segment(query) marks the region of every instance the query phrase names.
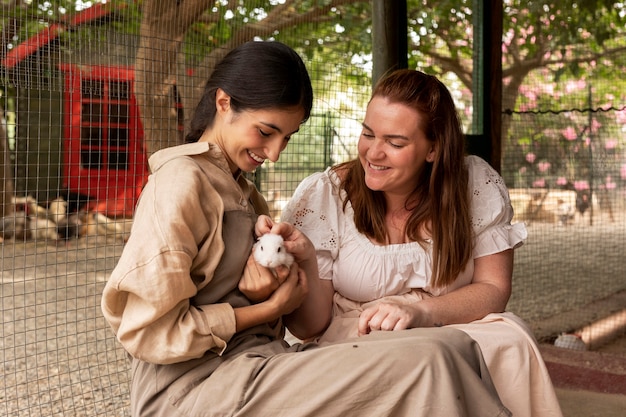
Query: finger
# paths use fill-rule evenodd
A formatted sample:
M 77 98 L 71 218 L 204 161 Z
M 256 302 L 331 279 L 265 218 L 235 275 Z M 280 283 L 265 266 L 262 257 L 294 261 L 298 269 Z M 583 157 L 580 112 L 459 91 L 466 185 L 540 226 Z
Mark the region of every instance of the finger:
M 266 233 L 270 232 L 270 231 L 274 225 L 273 221 L 270 217 L 265 215 L 261 215 L 257 220 L 257 222 L 255 226 L 255 232 L 257 236 L 260 236 Z
M 290 223 L 286 222 L 281 222 L 279 223 L 274 223 L 274 224 L 271 229 L 271 233 L 276 233 L 281 235 L 286 240 L 290 239 L 289 238 L 292 234 L 294 230 L 294 228 Z
M 393 331 L 399 321 L 399 318 L 389 316 L 383 320 L 380 326 L 380 329 L 386 331 Z
M 395 324 L 392 329 L 393 331 L 402 330 L 409 328 L 402 320 L 398 320 Z
M 368 325 L 371 331 L 372 330 L 381 330 L 381 323 L 374 317 L 369 321 Z
M 252 252 L 248 258 L 247 263 L 247 267 L 251 268 L 252 267 L 257 265 L 256 260 L 255 260 L 253 255 Z
M 289 281 L 291 283 L 295 285 L 297 285 L 298 282 L 300 269 L 298 267 L 295 263 L 288 269 L 288 273 L 286 277 L 285 281 Z
M 283 265 L 279 265 L 274 269 L 275 273 L 275 277 L 280 285 L 281 284 L 288 278 L 288 277 L 291 272 L 290 268 Z
M 359 336 L 368 334 L 371 330 L 369 324 L 371 318 L 373 314 L 372 310 L 368 309 L 365 309 L 361 314 L 359 318 L 358 327 L 358 332 Z

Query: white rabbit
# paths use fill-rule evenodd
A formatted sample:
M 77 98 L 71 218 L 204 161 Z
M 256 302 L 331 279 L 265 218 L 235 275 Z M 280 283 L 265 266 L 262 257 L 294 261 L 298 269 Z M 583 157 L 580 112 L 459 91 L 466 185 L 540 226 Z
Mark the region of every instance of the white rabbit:
M 268 233 L 261 236 L 255 244 L 254 247 L 254 259 L 261 265 L 273 269 L 280 265 L 284 265 L 289 268 L 294 260 L 293 255 L 287 252 L 284 246 L 284 241 L 281 235 Z

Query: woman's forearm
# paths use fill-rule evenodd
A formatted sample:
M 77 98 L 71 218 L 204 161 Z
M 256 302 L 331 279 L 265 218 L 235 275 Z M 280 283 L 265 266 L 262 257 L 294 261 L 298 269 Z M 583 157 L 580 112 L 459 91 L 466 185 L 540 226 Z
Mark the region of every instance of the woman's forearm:
M 290 314 L 284 317 L 285 324 L 293 335 L 299 338 L 304 339 L 312 337 L 317 335 L 324 331 L 330 322 L 332 311 L 332 302 L 334 291 L 331 281 L 323 280 L 319 279 L 319 275 L 317 267 L 317 262 L 314 257 L 313 260 L 300 263 L 301 268 L 305 270 L 307 277 L 309 287 L 309 291 L 305 300 L 300 307 Z
M 247 306 L 236 308 L 234 308 L 236 324 L 236 331 L 239 332 L 260 324 L 272 322 L 278 318 L 278 313 L 272 306 L 272 304 L 267 302 L 261 302 L 263 303 L 254 304 Z
M 417 310 L 415 327 L 426 327 L 441 326 L 451 324 L 468 323 L 482 318 L 490 313 L 504 311 L 508 297 L 497 287 L 487 283 L 474 283 L 441 296 L 421 300 L 414 305 Z
M 458 323 L 466 323 L 480 319 L 490 313 L 501 312 L 505 309 L 511 293 L 511 284 L 513 265 L 513 249 L 474 259 L 474 277 L 471 284 L 441 296 L 420 301 L 416 307 L 419 311 L 420 326 L 434 326 Z

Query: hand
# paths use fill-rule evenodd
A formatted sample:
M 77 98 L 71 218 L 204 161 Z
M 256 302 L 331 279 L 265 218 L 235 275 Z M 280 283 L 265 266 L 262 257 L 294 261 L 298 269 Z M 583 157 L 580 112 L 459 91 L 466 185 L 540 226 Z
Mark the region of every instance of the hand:
M 268 301 L 274 303 L 278 311 L 280 316 L 286 315 L 291 313 L 301 305 L 308 293 L 308 287 L 307 278 L 304 270 L 300 269 L 296 263 L 292 264 L 292 265 L 286 280 L 274 291 Z
M 297 262 L 303 262 L 309 260 L 316 260 L 315 249 L 309 238 L 291 224 L 286 222 L 275 222 L 269 217 L 265 215 L 260 215 L 255 225 L 255 233 L 258 237 L 266 233 L 272 233 L 279 234 L 283 237 L 285 244 L 285 249 L 292 254 Z
M 257 237 L 262 236 L 262 235 L 270 232 L 275 223 L 269 216 L 265 215 L 259 215 L 255 224 L 255 233 Z
M 416 307 L 412 305 L 403 305 L 385 302 L 382 302 L 366 309 L 360 314 L 358 326 L 358 334 L 361 336 L 377 330 L 389 331 L 400 330 L 416 327 L 415 323 L 419 314 Z
M 257 263 L 252 255 L 250 255 L 243 273 L 238 285 L 239 290 L 249 299 L 254 302 L 259 302 L 267 300 L 270 296 L 287 278 L 289 274 L 289 268 L 282 266 L 277 267 L 274 272 L 268 268 L 262 266 Z

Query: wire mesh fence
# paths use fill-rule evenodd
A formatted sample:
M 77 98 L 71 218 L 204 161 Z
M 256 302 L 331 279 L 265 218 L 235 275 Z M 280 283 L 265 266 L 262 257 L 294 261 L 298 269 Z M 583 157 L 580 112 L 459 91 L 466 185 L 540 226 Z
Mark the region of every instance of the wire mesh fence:
M 236 44 L 253 39 L 278 39 L 298 49 L 309 67 L 316 94 L 313 116 L 293 138 L 277 163 L 266 163 L 252 175 L 276 218 L 299 182 L 308 175 L 357 156 L 356 143 L 370 88 L 371 52 L 363 45 L 369 35 L 369 2 L 345 1 L 323 2 L 215 2 L 211 8 L 197 11 L 200 18 L 186 28 L 172 19 L 158 31 L 139 22 L 159 1 L 145 1 L 141 10 L 132 2 L 86 4 L 60 1 L 45 5 L 34 2 L 15 3 L 15 9 L 0 9 L 3 24 L 2 81 L 3 206 L 0 307 L 2 311 L 0 357 L 3 366 L 0 381 L 0 416 L 128 415 L 129 361 L 100 313 L 100 293 L 122 250 L 132 222 L 132 211 L 148 173 L 146 158 L 156 149 L 181 143 L 199 91 L 216 60 Z M 597 322 L 614 334 L 624 330 L 618 316 L 625 306 L 626 270 L 626 117 L 624 88 L 615 92 L 616 76 L 599 75 L 581 87 L 535 77 L 518 88 L 514 106 L 503 105 L 503 175 L 508 186 L 518 221 L 528 224 L 529 239 L 516 253 L 513 295 L 507 308 L 528 321 L 540 340 L 551 343 L 561 332 L 583 334 L 584 327 Z M 464 122 L 471 130 L 471 91 L 449 70 L 412 51 L 413 66 L 439 74 L 458 99 Z M 555 100 L 558 94 L 541 90 L 550 83 L 570 92 L 571 100 Z M 425 25 L 423 17 L 409 6 L 409 22 Z M 181 37 L 185 40 L 172 50 L 170 43 Z
M 517 253 L 514 283 L 525 291 L 515 291 L 508 307 L 533 323 L 536 336 L 541 340 L 551 342 L 562 333 L 570 333 L 581 337 L 588 347 L 597 348 L 607 341 L 606 335 L 616 338 L 624 334 L 624 323 L 620 316 L 624 312 L 625 267 L 623 246 L 626 241 L 626 175 L 623 152 L 620 148 L 624 138 L 623 119 L 626 114 L 623 108 L 604 109 L 588 105 L 584 110 L 568 108 L 558 112 L 520 112 L 506 117 L 511 130 L 520 139 L 507 147 L 503 172 L 510 185 L 510 193 L 518 221 L 524 221 L 529 227 L 529 239 Z M 534 282 L 531 286 L 522 284 L 521 280 Z M 591 334 L 586 327 L 594 326 Z

